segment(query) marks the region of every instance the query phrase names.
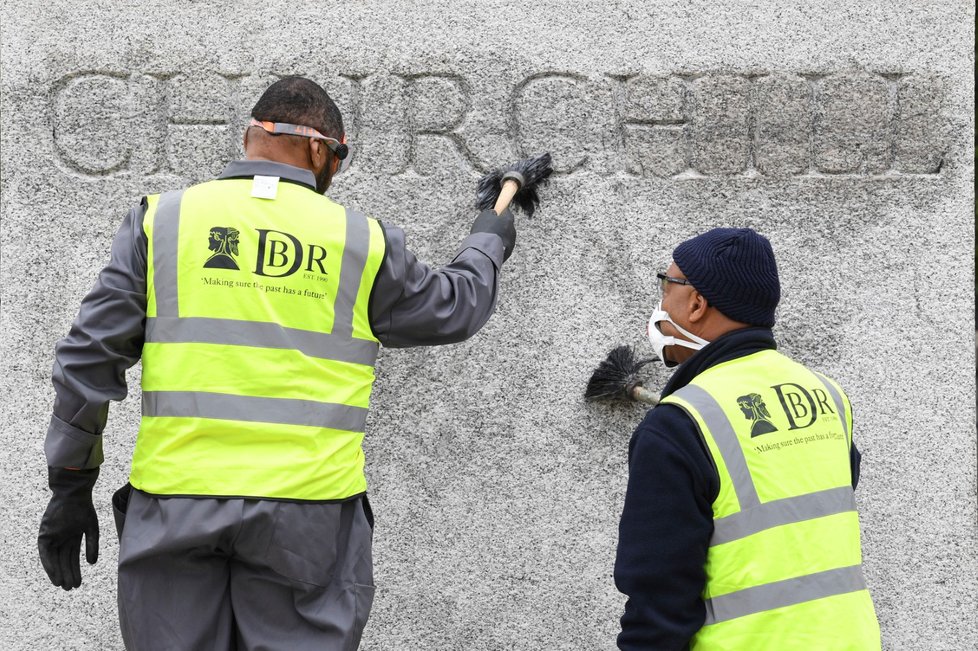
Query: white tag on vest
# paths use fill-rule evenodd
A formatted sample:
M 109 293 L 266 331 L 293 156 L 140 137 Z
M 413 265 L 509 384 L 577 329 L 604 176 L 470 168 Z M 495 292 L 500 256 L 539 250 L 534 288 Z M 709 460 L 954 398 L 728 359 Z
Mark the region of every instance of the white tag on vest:
M 264 176 L 256 175 L 254 178 L 251 194 L 252 197 L 275 200 L 277 193 L 277 189 L 280 177 L 272 176 Z

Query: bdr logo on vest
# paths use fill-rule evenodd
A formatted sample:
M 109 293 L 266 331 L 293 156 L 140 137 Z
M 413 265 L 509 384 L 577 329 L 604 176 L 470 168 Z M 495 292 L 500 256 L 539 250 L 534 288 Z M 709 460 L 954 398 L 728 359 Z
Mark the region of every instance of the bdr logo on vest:
M 795 383 L 784 383 L 771 387 L 776 393 L 789 424 L 788 430 L 804 429 L 814 424 L 819 415 L 836 414 L 829 404 L 826 392 L 815 387 L 810 391 Z M 772 421 L 772 417 L 762 396 L 756 392 L 737 397 L 738 405 L 747 420 L 751 421 L 751 438 L 779 431 Z
M 288 233 L 269 229 L 256 229 L 259 235 L 255 274 L 268 277 L 285 277 L 293 274 L 304 266 L 305 272 L 314 272 L 314 264 L 317 269 L 315 273 L 327 275 L 323 263 L 327 255 L 325 247 L 314 244 L 303 245 L 298 238 Z
M 328 254 L 324 247 L 314 244 L 303 245 L 299 239 L 291 234 L 270 229 L 255 229 L 259 235 L 255 274 L 268 277 L 282 278 L 293 274 L 305 265 L 306 277 L 327 276 L 323 262 Z M 234 259 L 239 253 L 239 231 L 232 227 L 213 227 L 209 230 L 208 247 L 213 253 L 204 263 L 204 268 L 240 269 Z
M 789 430 L 804 429 L 814 424 L 819 415 L 836 413 L 829 404 L 829 399 L 825 391 L 815 387 L 810 391 L 795 383 L 785 383 L 770 387 L 775 390 L 789 423 Z

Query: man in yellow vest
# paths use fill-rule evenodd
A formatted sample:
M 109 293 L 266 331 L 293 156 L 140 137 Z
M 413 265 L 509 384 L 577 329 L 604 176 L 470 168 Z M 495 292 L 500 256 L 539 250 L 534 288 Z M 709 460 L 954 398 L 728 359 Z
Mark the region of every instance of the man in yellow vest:
M 858 478 L 859 454 L 852 440 L 852 413 L 848 398 L 837 383 L 777 352 L 772 330 L 781 287 L 770 241 L 750 229 L 718 228 L 685 241 L 674 250 L 672 265 L 658 275 L 662 299 L 649 321 L 648 335 L 659 358 L 676 371 L 662 392 L 661 404 L 649 411 L 630 441 L 628 485 L 620 524 L 615 576 L 617 588 L 628 597 L 617 643 L 622 650 L 742 650 L 746 651 L 879 650 L 879 624 L 862 574 L 859 524 L 853 494 Z
M 230 163 L 218 179 L 145 199 L 127 216 L 112 245 L 111 260 L 84 301 L 68 336 L 57 344 L 53 378 L 57 396 L 45 446 L 52 497 L 39 529 L 41 562 L 53 583 L 68 591 L 81 585 L 79 558 L 83 534 L 88 563 L 97 561 L 99 528 L 91 494 L 102 460 L 102 437 L 109 401 L 126 397 L 125 370 L 142 358 L 142 415 L 129 482 L 112 498 L 120 540 L 118 595 L 122 633 L 127 649 L 355 649 L 372 605 L 372 515 L 367 500 L 362 441 L 379 345 L 402 347 L 460 342 L 478 331 L 494 311 L 501 267 L 516 243 L 512 214 L 480 213 L 452 261 L 436 270 L 418 261 L 406 247 L 404 232 L 332 201 L 323 194 L 351 158 L 340 112 L 323 88 L 302 77 L 287 77 L 271 85 L 257 102 L 244 135 L 245 160 Z

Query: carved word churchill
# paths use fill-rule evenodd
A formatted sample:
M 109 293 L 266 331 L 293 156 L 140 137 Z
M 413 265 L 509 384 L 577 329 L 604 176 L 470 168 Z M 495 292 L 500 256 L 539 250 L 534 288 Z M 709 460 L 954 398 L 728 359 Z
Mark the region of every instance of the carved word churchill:
M 553 152 L 557 173 L 676 180 L 715 178 L 783 179 L 796 178 L 940 176 L 950 137 L 944 109 L 945 89 L 941 78 L 908 73 L 849 71 L 811 73 L 780 71 L 737 74 L 711 71 L 655 75 L 642 73 L 585 74 L 569 71 L 542 71 L 522 78 L 506 79 L 439 71 L 408 73 L 376 71 L 368 73 L 341 73 L 322 80 L 338 98 L 352 138 L 366 153 L 356 167 L 364 174 L 438 176 L 454 170 L 476 176 L 490 167 L 492 162 L 546 149 Z M 255 92 L 275 76 L 225 72 L 80 71 L 64 75 L 51 85 L 53 149 L 63 169 L 87 177 L 156 173 L 204 179 L 237 151 L 239 134 Z M 132 134 L 154 134 L 142 140 Z

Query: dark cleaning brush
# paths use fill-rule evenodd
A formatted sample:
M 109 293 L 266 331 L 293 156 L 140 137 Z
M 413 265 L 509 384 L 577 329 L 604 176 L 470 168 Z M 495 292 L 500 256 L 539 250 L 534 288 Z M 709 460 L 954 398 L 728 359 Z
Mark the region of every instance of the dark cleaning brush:
M 539 202 L 537 187 L 544 184 L 553 171 L 550 153 L 545 153 L 538 156 L 519 161 L 505 168 L 494 170 L 481 178 L 478 185 L 476 205 L 479 210 L 494 209 L 499 215 L 513 202 L 528 216 L 532 216 Z
M 594 371 L 588 383 L 584 396 L 591 399 L 602 398 L 623 397 L 651 404 L 658 404 L 658 398 L 650 391 L 644 388 L 638 374 L 643 367 L 650 363 L 654 359 L 636 359 L 634 347 L 624 345 L 614 348 Z

